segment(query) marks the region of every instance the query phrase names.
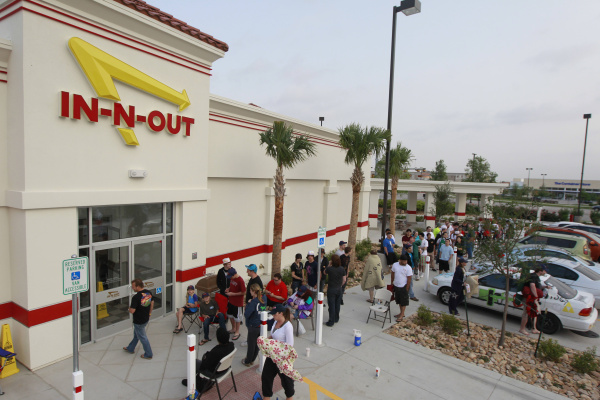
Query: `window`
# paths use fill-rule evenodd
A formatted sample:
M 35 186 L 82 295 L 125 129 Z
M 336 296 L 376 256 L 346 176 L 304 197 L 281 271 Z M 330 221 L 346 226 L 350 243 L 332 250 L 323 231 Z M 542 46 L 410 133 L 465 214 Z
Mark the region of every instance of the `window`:
M 547 243 L 547 238 L 542 236 L 537 235 L 533 235 L 525 238 L 520 241 L 520 243 L 525 244 L 536 244 L 538 245 Z
M 504 290 L 506 289 L 506 280 L 504 275 L 500 274 L 491 274 L 479 279 L 479 285 L 486 286 L 492 288 Z M 514 280 L 512 277 L 509 281 L 509 287 L 514 291 L 513 287 L 516 287 Z
M 599 281 L 600 279 L 600 274 L 584 266 L 577 266 L 579 267 L 575 267 L 576 271 L 594 281 Z
M 575 248 L 576 246 L 576 241 L 567 239 L 548 237 L 546 242 L 544 242 L 548 245 L 564 248 Z
M 576 272 L 563 266 L 551 263 L 547 263 L 546 265 L 549 271 L 550 275 L 560 279 L 564 279 L 574 281 L 578 280 L 579 276 Z
M 558 280 L 553 277 L 550 277 L 543 283 L 554 287 L 558 290 L 558 294 L 562 297 L 566 299 L 571 299 L 575 297 L 577 293 L 577 291 L 566 284 Z

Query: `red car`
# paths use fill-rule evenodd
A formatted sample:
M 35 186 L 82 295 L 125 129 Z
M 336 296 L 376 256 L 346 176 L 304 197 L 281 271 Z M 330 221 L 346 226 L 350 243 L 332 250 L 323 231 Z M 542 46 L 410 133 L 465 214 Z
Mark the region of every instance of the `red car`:
M 561 227 L 554 227 L 549 226 L 545 227 L 542 227 L 538 229 L 532 229 L 527 232 L 526 235 L 532 234 L 536 230 L 540 230 L 562 234 L 582 237 L 587 239 L 587 243 L 590 250 L 590 255 L 593 261 L 600 262 L 600 237 L 593 233 L 576 229 Z

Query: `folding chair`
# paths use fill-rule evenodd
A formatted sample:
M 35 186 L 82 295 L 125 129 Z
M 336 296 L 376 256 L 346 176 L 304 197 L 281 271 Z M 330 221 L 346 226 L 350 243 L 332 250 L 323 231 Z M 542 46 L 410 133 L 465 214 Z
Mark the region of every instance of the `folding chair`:
M 215 292 L 215 300 L 218 304 L 219 312 L 223 314 L 225 318 L 225 322 L 227 322 L 227 310 L 228 298 L 225 296 L 217 292 L 216 294 Z M 203 328 L 204 319 L 200 314 L 198 318 L 199 319 L 199 323 L 198 323 L 201 329 L 200 332 L 202 332 Z M 212 327 L 213 326 L 218 325 L 218 321 L 214 321 L 210 323 Z
M 306 320 L 310 319 L 313 331 L 314 330 L 315 330 L 313 315 L 314 315 L 315 308 L 314 304 L 316 299 L 313 296 L 314 292 L 311 292 L 311 297 L 313 301 L 313 309 L 308 317 L 302 319 L 297 317 L 296 322 L 296 335 L 298 338 L 300 334 L 299 331 L 299 325 L 302 320 Z
M 199 306 L 197 310 L 197 311 L 193 313 L 185 312 L 183 314 L 182 325 L 184 329 L 184 332 L 187 333 L 195 323 L 199 328 L 201 332 L 202 328 L 202 325 L 200 319 L 200 311 Z M 187 328 L 185 324 L 186 320 L 189 324 Z
M 0 349 L 0 357 L 4 359 L 4 361 L 0 367 L 0 373 L 2 372 L 8 361 L 9 360 L 16 356 L 16 353 L 12 353 L 1 348 Z M 0 395 L 4 395 L 4 393 L 0 386 Z
M 383 328 L 386 320 L 389 319 L 391 324 L 391 313 L 390 306 L 392 295 L 393 293 L 383 287 L 382 289 L 377 289 L 374 295 L 374 300 L 379 300 L 380 304 L 375 304 L 369 307 L 370 311 L 367 321 L 367 324 L 371 318 L 377 321 L 383 322 L 382 327 Z M 378 313 L 383 313 L 383 320 L 378 320 Z M 375 314 L 371 317 L 371 313 Z
M 200 372 L 198 374 L 200 377 L 208 380 L 216 385 L 218 394 L 220 400 L 225 396 L 233 389 L 237 392 L 237 389 L 232 369 L 232 363 L 234 355 L 238 349 L 234 349 L 234 351 L 222 358 L 212 373 L 208 375 L 206 375 Z M 233 388 L 230 388 L 222 397 L 220 391 L 219 384 L 229 376 L 227 375 L 231 375 L 232 380 L 233 384 Z M 198 398 L 199 399 L 202 395 L 211 385 L 204 385 L 204 387 Z

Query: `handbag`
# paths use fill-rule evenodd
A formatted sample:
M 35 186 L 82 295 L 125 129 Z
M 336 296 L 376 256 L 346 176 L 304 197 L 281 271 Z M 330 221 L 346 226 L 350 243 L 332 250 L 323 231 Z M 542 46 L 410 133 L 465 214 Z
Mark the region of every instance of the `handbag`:
M 301 321 L 299 319 L 298 322 L 298 331 L 300 335 L 302 335 L 306 333 L 306 330 L 303 325 Z
M 395 289 L 392 283 L 387 285 L 387 290 L 391 292 L 392 294 L 392 298 L 391 296 L 390 302 L 394 301 L 395 299 Z

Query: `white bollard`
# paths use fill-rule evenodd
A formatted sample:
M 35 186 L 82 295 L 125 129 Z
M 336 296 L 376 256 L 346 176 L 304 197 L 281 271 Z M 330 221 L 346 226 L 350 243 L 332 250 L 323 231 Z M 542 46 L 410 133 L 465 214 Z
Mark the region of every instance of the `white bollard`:
M 196 379 L 195 381 L 196 373 L 196 335 L 191 334 L 187 336 L 187 344 L 188 348 L 187 357 L 187 388 L 188 394 L 191 398 L 195 398 L 196 386 Z
M 316 329 L 315 330 L 315 344 L 321 347 L 322 343 L 322 336 L 323 314 L 323 302 L 324 296 L 323 292 L 319 292 L 317 297 L 318 301 L 317 308 L 317 316 L 315 324 Z
M 74 372 L 72 373 L 73 387 L 73 400 L 83 400 L 84 398 L 83 383 L 83 372 L 79 370 L 79 371 Z
M 454 253 L 451 257 L 450 262 L 450 268 L 449 268 L 451 273 L 454 273 L 455 271 L 456 264 L 457 260 L 457 249 L 458 248 L 454 247 Z
M 261 321 L 260 332 L 260 336 L 265 338 L 268 337 L 268 328 L 267 324 L 268 316 L 268 312 L 266 311 L 261 311 L 260 314 Z M 259 372 L 262 372 L 265 360 L 265 356 L 261 351 L 259 354 L 259 369 L 258 367 Z
M 425 291 L 428 291 L 429 280 L 430 264 L 430 256 L 426 256 L 425 276 Z

